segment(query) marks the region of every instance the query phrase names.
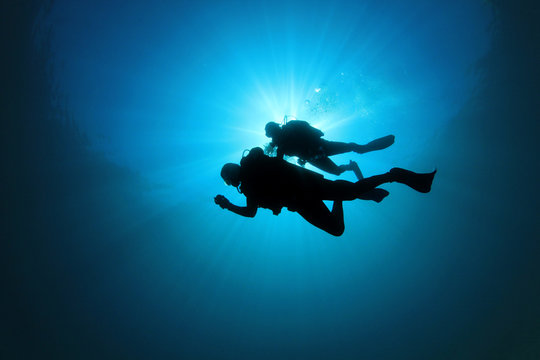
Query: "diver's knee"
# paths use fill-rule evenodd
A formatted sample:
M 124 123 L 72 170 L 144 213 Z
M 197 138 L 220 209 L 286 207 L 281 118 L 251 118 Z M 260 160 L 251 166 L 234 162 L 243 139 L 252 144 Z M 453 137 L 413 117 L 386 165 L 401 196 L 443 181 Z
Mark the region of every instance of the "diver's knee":
M 342 224 L 336 224 L 329 229 L 327 229 L 327 232 L 332 235 L 337 237 L 341 236 L 344 232 L 345 228 L 344 223 L 340 223 Z
M 340 165 L 333 171 L 335 172 L 330 172 L 331 174 L 339 176 L 340 175 L 346 171 L 349 170 L 351 170 L 349 165 Z

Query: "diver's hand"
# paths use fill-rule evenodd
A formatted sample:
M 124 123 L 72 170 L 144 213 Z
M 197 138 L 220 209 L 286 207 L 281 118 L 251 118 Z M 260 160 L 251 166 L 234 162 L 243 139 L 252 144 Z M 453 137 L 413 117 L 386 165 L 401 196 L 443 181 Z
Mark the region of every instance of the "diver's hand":
M 228 209 L 230 204 L 231 204 L 229 200 L 225 197 L 222 195 L 218 195 L 214 197 L 214 202 L 218 205 L 223 209 Z

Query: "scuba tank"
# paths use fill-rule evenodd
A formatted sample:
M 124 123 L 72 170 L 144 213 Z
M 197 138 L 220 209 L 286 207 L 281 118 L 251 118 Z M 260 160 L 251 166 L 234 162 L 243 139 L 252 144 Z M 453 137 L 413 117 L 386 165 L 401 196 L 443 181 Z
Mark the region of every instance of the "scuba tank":
M 284 115 L 284 119 L 283 120 L 282 125 L 286 125 L 289 120 L 297 120 L 296 116 L 292 115 Z

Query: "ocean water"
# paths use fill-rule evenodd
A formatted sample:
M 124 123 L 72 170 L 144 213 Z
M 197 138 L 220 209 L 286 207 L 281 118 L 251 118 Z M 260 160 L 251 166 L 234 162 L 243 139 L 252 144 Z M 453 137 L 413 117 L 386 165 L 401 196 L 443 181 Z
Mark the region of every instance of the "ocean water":
M 0 358 L 12 359 L 536 359 L 540 357 L 540 302 L 538 161 L 539 5 L 528 1 L 217 1 L 55 1 L 7 1 L 0 12 L 3 50 L 0 142 L 2 157 L 2 281 Z M 345 203 L 345 234 L 334 238 L 285 209 L 278 217 L 261 208 L 254 219 L 240 217 L 215 205 L 212 197 L 221 193 L 240 206 L 246 199 L 218 176 L 223 163 L 240 161 L 244 150 L 267 144 L 263 126 L 269 121 L 282 122 L 285 116 L 306 120 L 323 131 L 327 140 L 365 142 L 392 133 L 397 141 L 387 149 L 366 154 L 345 154 L 333 157 L 339 165 L 355 159 L 366 176 L 382 173 L 396 166 L 422 172 L 438 169 L 431 193 L 423 195 L 396 183 L 384 186 L 391 194 L 380 204 L 357 200 Z M 354 180 L 347 172 L 339 178 Z

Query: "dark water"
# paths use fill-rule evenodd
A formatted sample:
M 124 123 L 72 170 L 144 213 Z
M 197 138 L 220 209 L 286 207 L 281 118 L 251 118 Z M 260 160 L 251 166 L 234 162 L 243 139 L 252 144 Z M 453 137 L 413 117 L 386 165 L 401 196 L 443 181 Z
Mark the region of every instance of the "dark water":
M 1 256 L 2 276 L 0 356 L 7 359 L 149 358 L 224 359 L 540 359 L 539 170 L 537 133 L 539 129 L 539 6 L 529 1 L 489 1 L 241 2 L 56 1 L 52 4 L 28 1 L 2 2 L 1 130 Z M 239 160 L 244 149 L 265 144 L 264 123 L 283 120 L 284 115 L 295 115 L 322 128 L 328 139 L 365 142 L 390 133 L 397 135 L 395 145 L 381 152 L 337 156 L 336 161 L 357 160 L 366 176 L 383 172 L 396 165 L 421 171 L 439 168 L 431 194 L 423 195 L 394 184 L 385 187 L 392 193 L 381 205 L 358 201 L 345 204 L 345 234 L 337 239 L 311 226 L 296 214 L 284 212 L 277 217 L 262 208 L 254 219 L 245 219 L 220 209 L 211 199 L 220 192 L 239 204 L 245 199 L 223 183 L 218 174 L 222 163 Z

